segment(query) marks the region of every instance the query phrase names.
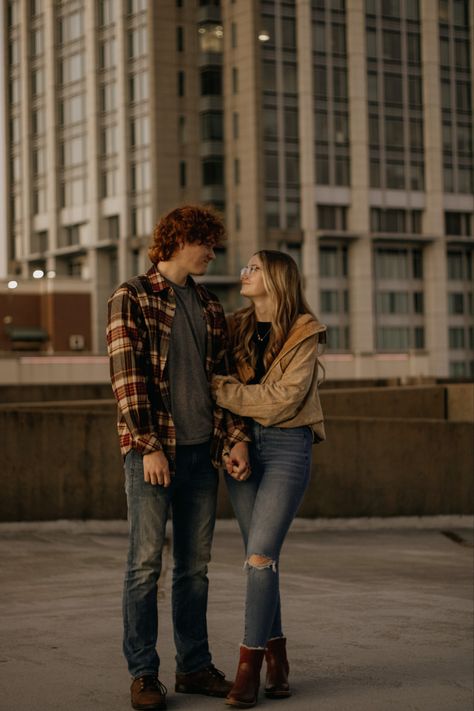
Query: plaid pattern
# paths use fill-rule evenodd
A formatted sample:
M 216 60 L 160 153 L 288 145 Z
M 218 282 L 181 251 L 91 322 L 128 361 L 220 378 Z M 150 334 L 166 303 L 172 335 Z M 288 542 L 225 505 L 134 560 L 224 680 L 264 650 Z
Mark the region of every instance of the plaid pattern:
M 109 298 L 107 336 L 112 387 L 118 404 L 118 430 L 121 452 L 124 457 L 131 447 L 144 454 L 163 449 L 173 469 L 176 453 L 176 433 L 170 410 L 170 393 L 167 364 L 171 329 L 177 303 L 172 288 L 153 265 L 149 271 L 122 284 Z M 207 331 L 207 344 L 205 368 L 209 383 L 214 374 L 226 374 L 227 329 L 223 309 L 216 297 L 205 288 L 191 280 L 201 300 Z M 215 466 L 221 466 L 222 453 L 240 441 L 249 441 L 244 420 L 215 405 L 212 456 Z

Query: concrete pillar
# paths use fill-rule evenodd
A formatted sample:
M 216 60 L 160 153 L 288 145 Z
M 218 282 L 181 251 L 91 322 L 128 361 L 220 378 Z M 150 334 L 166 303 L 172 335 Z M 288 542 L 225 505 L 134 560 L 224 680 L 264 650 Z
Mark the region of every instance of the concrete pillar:
M 421 0 L 422 47 L 424 123 L 425 179 L 425 206 L 423 230 L 425 234 L 432 235 L 435 240 L 424 249 L 425 337 L 425 345 L 430 355 L 430 375 L 439 376 L 447 376 L 449 372 L 448 353 L 447 276 L 446 249 L 444 234 L 442 128 L 442 119 L 439 63 L 438 4 L 427 0 Z
M 365 0 L 348 0 L 346 9 L 347 23 L 348 78 L 351 156 L 351 206 L 349 212 L 349 229 L 357 234 L 359 238 L 349 247 L 349 275 L 351 334 L 351 347 L 356 355 L 373 351 L 375 347 L 374 340 L 374 310 L 372 285 L 373 281 L 373 272 L 372 245 L 370 235 L 369 172 L 366 63 L 365 20 Z
M 319 255 L 318 240 L 316 236 L 315 182 L 314 121 L 312 35 L 311 0 L 297 0 L 297 36 L 298 58 L 298 92 L 300 155 L 300 165 L 301 225 L 303 233 L 302 258 L 302 265 L 305 288 L 305 294 L 309 304 L 316 314 L 319 312 L 320 297 L 319 280 Z M 306 70 L 302 71 L 303 66 Z

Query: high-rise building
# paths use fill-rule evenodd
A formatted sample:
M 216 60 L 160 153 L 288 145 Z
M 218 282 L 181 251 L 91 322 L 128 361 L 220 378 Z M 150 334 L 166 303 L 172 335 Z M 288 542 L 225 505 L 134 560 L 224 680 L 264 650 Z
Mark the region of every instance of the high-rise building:
M 208 281 L 229 309 L 239 304 L 237 272 L 255 251 L 264 247 L 286 250 L 296 258 L 304 274 L 307 296 L 317 315 L 329 325 L 326 361 L 330 377 L 431 376 L 474 377 L 473 214 L 473 4 L 471 0 L 129 0 L 9 0 L 3 4 L 7 112 L 8 260 L 10 273 L 28 277 L 34 269 L 90 281 L 94 318 L 94 349 L 104 350 L 105 300 L 115 285 L 147 267 L 147 248 L 154 221 L 167 210 L 187 202 L 212 203 L 225 213 L 229 239 L 213 264 Z

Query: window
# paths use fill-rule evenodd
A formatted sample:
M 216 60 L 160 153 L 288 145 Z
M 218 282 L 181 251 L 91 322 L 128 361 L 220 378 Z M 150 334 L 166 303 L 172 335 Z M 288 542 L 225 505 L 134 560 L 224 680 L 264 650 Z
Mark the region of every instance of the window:
M 328 246 L 321 246 L 319 254 L 320 258 L 319 262 L 320 274 L 321 277 L 346 277 L 348 272 L 347 257 L 347 247 L 336 246 L 332 247 Z
M 30 41 L 31 55 L 33 57 L 37 57 L 42 54 L 44 50 L 43 31 L 42 29 L 36 29 L 31 32 L 31 43 Z
M 284 49 L 296 49 L 296 23 L 294 19 L 284 17 L 281 22 L 282 40 L 282 45 Z
M 148 116 L 142 116 L 131 120 L 130 125 L 131 146 L 135 147 L 148 145 L 150 140 L 149 131 L 149 120 Z
M 82 10 L 78 10 L 62 17 L 59 20 L 58 26 L 59 42 L 63 44 L 77 40 L 84 34 L 84 29 L 83 14 Z
M 377 328 L 376 334 L 377 336 L 377 349 L 383 351 L 405 351 L 409 349 L 410 345 L 409 332 L 409 328 L 404 326 L 396 327 L 381 326 Z
M 45 129 L 45 113 L 44 109 L 39 108 L 32 111 L 32 132 L 34 136 L 37 136 L 44 133 Z
M 402 118 L 394 118 L 386 116 L 385 119 L 385 137 L 386 145 L 391 148 L 403 148 L 404 144 L 404 124 Z
M 147 100 L 149 98 L 148 89 L 148 73 L 145 71 L 130 75 L 129 80 L 130 102 L 139 102 Z
M 333 230 L 346 230 L 347 228 L 346 222 L 347 222 L 347 206 L 323 205 L 317 205 L 317 221 L 318 229 Z
M 395 74 L 384 73 L 384 98 L 385 104 L 401 105 L 403 103 L 402 80 L 402 76 Z
M 115 0 L 99 0 L 99 26 L 105 26 L 110 24 L 114 22 L 115 16 Z
M 341 56 L 346 54 L 346 44 L 345 29 L 344 25 L 340 24 L 332 24 L 331 29 L 331 48 L 332 54 Z
M 222 75 L 221 68 L 215 67 L 208 67 L 201 70 L 201 96 L 216 95 L 222 95 Z
M 84 163 L 86 158 L 86 143 L 85 136 L 80 135 L 64 141 L 60 147 L 60 162 L 63 167 L 70 167 Z
M 386 184 L 387 188 L 396 189 L 404 189 L 405 185 L 405 180 L 404 163 L 400 161 L 390 161 L 386 160 Z
M 277 109 L 272 107 L 268 107 L 263 109 L 263 131 L 265 139 L 276 139 L 278 136 L 278 128 Z
M 237 112 L 233 112 L 232 117 L 232 124 L 233 138 L 236 139 L 239 137 L 239 115 Z
M 201 52 L 210 53 L 210 54 L 215 53 L 215 54 L 222 53 L 223 49 L 223 27 L 221 24 L 209 23 L 205 23 L 200 25 L 198 29 L 199 47 Z
M 464 292 L 449 292 L 448 295 L 448 310 L 449 314 L 454 314 L 461 315 L 465 313 Z
M 400 32 L 383 30 L 383 58 L 386 60 L 392 60 L 401 61 L 401 36 Z
M 405 280 L 411 278 L 410 259 L 409 251 L 407 249 L 387 248 L 378 248 L 375 253 L 375 271 L 378 279 L 401 279 Z
M 471 236 L 472 234 L 471 226 L 472 218 L 471 213 L 455 212 L 445 212 L 445 229 L 446 235 L 465 236 Z
M 33 69 L 31 75 L 31 79 L 32 97 L 36 97 L 44 92 L 44 74 L 43 69 L 39 68 L 37 69 Z
M 144 25 L 128 31 L 128 58 L 133 59 L 145 55 L 147 51 L 147 27 Z
M 223 157 L 219 156 L 214 157 L 210 157 L 202 159 L 202 183 L 204 186 L 217 185 L 223 185 L 224 177 Z
M 221 111 L 205 112 L 201 114 L 201 138 L 205 141 L 222 141 L 224 128 L 223 125 L 223 114 Z
M 185 187 L 187 183 L 186 168 L 186 162 L 184 161 L 180 161 L 179 166 L 179 181 L 180 187 Z
M 339 292 L 335 290 L 321 290 L 320 299 L 320 306 L 321 312 L 326 313 L 338 313 L 340 309 L 339 302 Z
M 151 183 L 150 162 L 147 160 L 131 164 L 131 188 L 132 192 L 144 192 L 150 189 Z
M 298 90 L 297 75 L 297 68 L 296 64 L 292 63 L 283 63 L 283 90 L 285 94 L 297 94 Z
M 185 96 L 185 72 L 181 70 L 177 72 L 177 92 L 179 97 L 181 97 Z
M 233 94 L 237 94 L 239 90 L 239 77 L 238 68 L 236 67 L 232 67 L 232 90 Z
M 409 304 L 408 293 L 404 292 L 379 292 L 376 296 L 376 309 L 378 313 L 385 314 L 405 314 L 409 313 Z
M 265 202 L 265 220 L 267 228 L 280 228 L 280 219 L 279 204 L 278 200 L 274 199 L 267 199 Z
M 298 155 L 287 154 L 285 157 L 285 162 L 286 182 L 287 186 L 299 186 L 299 159 Z
M 275 63 L 273 62 L 264 61 L 262 64 L 262 73 L 263 91 L 266 92 L 272 93 L 276 92 L 276 70 Z
M 184 50 L 184 31 L 182 26 L 178 26 L 176 29 L 176 48 L 177 52 L 183 52 Z
M 101 107 L 102 111 L 107 112 L 113 111 L 117 108 L 116 99 L 116 86 L 115 82 L 110 82 L 112 83 L 102 84 L 100 88 L 100 99 Z
M 82 79 L 85 75 L 85 65 L 83 53 L 75 53 L 63 59 L 59 65 L 59 82 L 64 84 Z
M 465 349 L 465 331 L 463 327 L 449 327 L 449 348 L 453 350 L 461 349 Z
M 236 185 L 240 184 L 240 161 L 237 157 L 236 159 L 235 157 L 233 165 L 234 169 L 234 184 Z
M 66 126 L 81 122 L 85 119 L 85 97 L 82 93 L 65 98 L 59 105 L 59 119 L 60 125 Z
M 347 99 L 347 74 L 345 69 L 333 68 L 333 79 L 334 83 L 333 87 L 334 91 L 334 99 Z
M 278 154 L 276 153 L 265 152 L 264 159 L 265 184 L 269 186 L 277 186 L 279 181 L 279 173 L 278 158 Z
M 114 67 L 116 62 L 116 43 L 114 38 L 99 43 L 99 65 L 100 69 L 104 69 Z

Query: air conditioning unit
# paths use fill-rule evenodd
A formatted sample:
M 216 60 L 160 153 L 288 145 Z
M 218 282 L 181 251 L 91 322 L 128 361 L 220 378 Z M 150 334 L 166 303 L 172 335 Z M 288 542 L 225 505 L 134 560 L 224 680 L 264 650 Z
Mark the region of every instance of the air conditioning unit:
M 80 351 L 84 349 L 85 341 L 83 334 L 74 334 L 69 336 L 69 346 L 70 350 Z

